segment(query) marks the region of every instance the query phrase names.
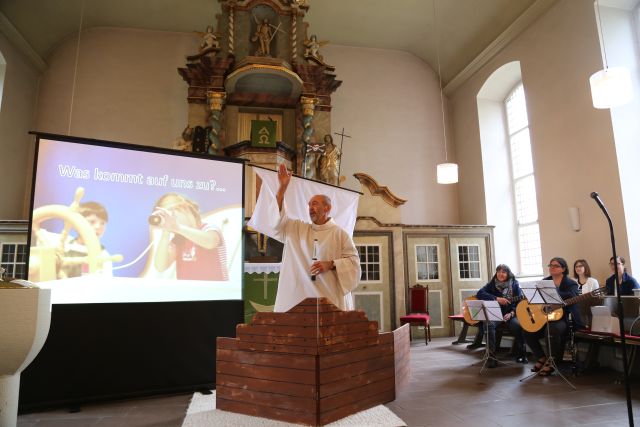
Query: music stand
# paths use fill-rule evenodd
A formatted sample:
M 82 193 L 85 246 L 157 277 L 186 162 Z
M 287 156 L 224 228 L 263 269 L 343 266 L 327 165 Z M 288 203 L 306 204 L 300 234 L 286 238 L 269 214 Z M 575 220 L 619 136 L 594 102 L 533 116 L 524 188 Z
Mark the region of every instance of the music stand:
M 531 305 L 543 305 L 543 311 L 547 314 L 547 309 L 554 305 L 559 306 L 564 306 L 565 304 L 562 298 L 559 294 L 553 280 L 541 280 L 541 281 L 522 283 L 521 290 Z M 540 370 L 524 378 L 520 379 L 520 382 L 524 381 L 536 376 L 541 375 L 542 371 L 547 367 L 551 367 L 555 373 L 556 371 L 564 381 L 575 390 L 576 388 L 561 372 L 555 360 L 551 346 L 549 319 L 548 318 L 545 326 L 546 330 L 547 353 L 547 358 Z
M 474 320 L 482 321 L 484 323 L 485 331 L 485 336 L 487 340 L 483 357 L 479 363 L 483 363 L 479 373 L 481 374 L 489 360 L 492 359 L 497 363 L 501 363 L 505 365 L 509 365 L 508 363 L 498 360 L 491 352 L 490 347 L 489 322 L 494 321 L 502 322 L 504 321 L 501 309 L 498 301 L 468 300 L 467 304 L 471 318 Z

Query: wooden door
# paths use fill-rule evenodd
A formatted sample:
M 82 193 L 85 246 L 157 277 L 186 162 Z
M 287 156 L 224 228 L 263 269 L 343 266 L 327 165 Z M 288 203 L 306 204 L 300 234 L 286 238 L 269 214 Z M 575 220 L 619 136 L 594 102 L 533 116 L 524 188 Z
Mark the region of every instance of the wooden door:
M 431 317 L 431 329 L 433 337 L 449 336 L 451 332 L 447 316 L 450 312 L 449 303 L 450 298 L 449 281 L 449 253 L 447 249 L 447 237 L 416 233 L 416 234 L 405 234 L 405 257 L 406 279 L 405 289 L 407 297 L 406 306 L 409 309 L 408 294 L 408 287 L 418 284 L 429 287 L 429 310 Z M 413 330 L 414 337 L 424 332 Z
M 451 264 L 451 291 L 450 309 L 453 314 L 461 313 L 461 302 L 466 298 L 470 296 L 474 296 L 480 288 L 486 284 L 493 274 L 489 252 L 488 240 L 488 236 L 476 236 L 450 235 L 449 241 L 449 245 Z M 456 329 L 462 325 L 457 324 Z
M 378 321 L 379 331 L 388 332 L 395 329 L 395 300 L 394 295 L 392 234 L 388 232 L 356 232 L 354 234 L 354 242 L 359 250 L 362 273 L 359 284 L 353 294 L 355 308 L 365 311 L 369 320 Z

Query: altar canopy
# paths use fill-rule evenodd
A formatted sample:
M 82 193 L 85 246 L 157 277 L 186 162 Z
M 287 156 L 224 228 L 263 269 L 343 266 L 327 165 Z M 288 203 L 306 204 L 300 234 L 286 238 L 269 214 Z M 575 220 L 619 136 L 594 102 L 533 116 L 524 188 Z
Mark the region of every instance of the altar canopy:
M 318 194 L 324 194 L 332 199 L 332 208 L 330 215 L 339 226 L 352 236 L 356 221 L 358 204 L 360 193 L 318 182 L 292 176 L 291 180 L 284 199 L 287 214 L 290 218 L 310 222 L 308 211 L 308 202 L 311 197 Z M 254 171 L 262 179 L 262 184 L 254 212 L 248 223 L 248 226 L 272 238 L 276 237 L 275 226 L 279 219 L 279 212 L 275 195 L 279 187 L 277 175 L 275 171 L 254 167 Z

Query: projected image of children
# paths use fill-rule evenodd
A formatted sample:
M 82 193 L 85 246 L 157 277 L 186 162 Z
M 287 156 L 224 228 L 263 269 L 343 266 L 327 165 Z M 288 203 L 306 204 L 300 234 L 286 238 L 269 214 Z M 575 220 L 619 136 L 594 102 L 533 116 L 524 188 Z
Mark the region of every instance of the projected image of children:
M 227 252 L 223 234 L 219 228 L 202 217 L 197 203 L 186 197 L 177 193 L 167 193 L 158 200 L 149 219 L 149 223 L 162 231 L 157 246 L 153 262 L 157 271 L 162 272 L 166 270 L 175 262 L 177 279 L 228 281 Z
M 100 241 L 105 231 L 108 220 L 108 214 L 106 208 L 100 203 L 93 201 L 89 201 L 80 204 L 78 211 L 87 221 L 94 231 L 97 238 Z M 65 247 L 65 256 L 70 257 L 86 257 L 88 253 L 83 237 L 80 234 L 76 237 L 71 239 Z M 76 277 L 89 274 L 89 266 L 87 262 L 81 263 L 70 263 L 63 267 L 67 277 Z M 112 276 L 112 263 L 110 255 L 101 243 L 101 256 L 104 260 L 102 267 L 97 273 L 106 276 Z

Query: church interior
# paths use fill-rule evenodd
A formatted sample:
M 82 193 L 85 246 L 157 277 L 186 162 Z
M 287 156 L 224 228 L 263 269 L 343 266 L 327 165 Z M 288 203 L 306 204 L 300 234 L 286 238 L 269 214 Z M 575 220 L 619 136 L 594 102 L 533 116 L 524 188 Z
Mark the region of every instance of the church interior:
M 629 336 L 626 346 L 616 337 L 572 336 L 563 375 L 523 380 L 535 363 L 515 364 L 509 352 L 514 340 L 507 331 L 498 349 L 505 366 L 484 370 L 484 351 L 467 348 L 478 328 L 462 315 L 466 301 L 495 276 L 496 266 L 506 264 L 521 283 L 543 279 L 556 256 L 566 260 L 571 278 L 575 260 L 585 260 L 602 287 L 611 274 L 612 234 L 603 210 L 615 228 L 615 248 L 630 276 L 640 261 L 640 205 L 638 160 L 640 156 L 640 0 L 631 0 L 279 0 L 111 0 L 1 0 L 0 5 L 0 161 L 5 178 L 0 183 L 0 263 L 10 276 L 28 279 L 27 259 L 38 134 L 123 143 L 245 162 L 243 212 L 247 221 L 258 207 L 262 179 L 256 168 L 275 170 L 283 164 L 298 177 L 323 183 L 359 197 L 352 236 L 363 270 L 352 300 L 383 336 L 400 330 L 411 309 L 414 286 L 425 287 L 429 327 L 410 326 L 410 375 L 385 406 L 401 420 L 378 425 L 443 426 L 471 423 L 478 425 L 629 425 L 638 400 L 636 347 L 640 344 L 640 293 L 625 297 L 622 325 Z M 104 396 L 19 408 L 18 426 L 91 425 L 203 425 L 186 416 L 194 389 Z M 255 315 L 273 312 L 284 245 L 244 224 L 243 231 L 243 322 L 250 324 Z M 595 72 L 619 69 L 629 70 L 625 104 L 596 108 Z M 620 311 L 613 296 L 592 303 Z

